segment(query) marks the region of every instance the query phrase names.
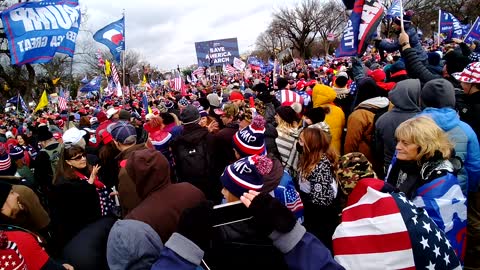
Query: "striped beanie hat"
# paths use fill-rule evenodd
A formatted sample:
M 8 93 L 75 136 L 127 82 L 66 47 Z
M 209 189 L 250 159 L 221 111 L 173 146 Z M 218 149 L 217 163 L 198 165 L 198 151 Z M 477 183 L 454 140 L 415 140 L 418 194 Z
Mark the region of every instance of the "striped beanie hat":
M 265 119 L 260 115 L 256 115 L 253 119 L 251 124 L 245 128 L 241 130 L 237 131 L 233 137 L 233 145 L 234 149 L 238 152 L 241 157 L 245 157 L 251 155 L 263 155 L 266 153 L 265 140 L 265 135 L 264 137 L 265 129 Z
M 245 157 L 226 167 L 220 179 L 224 188 L 228 190 L 232 194 L 238 198 L 242 196 L 244 192 L 248 192 L 250 190 L 260 191 L 263 186 L 263 175 L 267 174 L 272 170 L 273 162 L 265 156 L 254 155 L 254 156 Z
M 0 144 L 0 175 L 13 175 L 15 172 L 12 174 L 11 170 L 12 166 L 11 159 L 6 149 L 4 144 Z
M 9 150 L 9 154 L 11 158 L 11 159 L 16 160 L 22 159 L 24 156 L 24 152 L 23 148 L 19 147 L 20 146 L 15 146 L 11 145 Z

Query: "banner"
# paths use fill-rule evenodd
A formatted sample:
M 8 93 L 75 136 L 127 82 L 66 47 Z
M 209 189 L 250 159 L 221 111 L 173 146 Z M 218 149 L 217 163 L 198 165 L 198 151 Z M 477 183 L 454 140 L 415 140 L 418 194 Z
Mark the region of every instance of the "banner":
M 446 40 L 449 40 L 453 38 L 462 38 L 463 32 L 462 26 L 458 19 L 452 15 L 453 14 L 447 12 L 441 11 L 440 14 L 440 33 L 442 33 L 446 34 Z
M 124 16 L 119 20 L 114 22 L 107 25 L 101 29 L 96 32 L 93 36 L 94 40 L 107 46 L 113 56 L 118 63 L 121 59 L 121 51 L 125 51 L 125 33 Z
M 195 43 L 196 54 L 197 56 L 198 66 L 222 66 L 225 64 L 234 64 L 234 57 L 239 58 L 239 52 L 237 38 L 228 38 L 230 39 L 215 40 L 199 42 Z
M 480 40 L 480 21 L 478 16 L 475 22 L 466 35 L 464 41 L 465 42 L 470 44 L 471 43 L 475 40 Z
M 383 18 L 384 12 L 384 6 L 375 0 L 356 0 L 352 13 L 343 32 L 340 44 L 335 53 L 336 57 L 341 57 L 362 55 L 367 47 L 369 38 L 376 32 L 377 27 Z
M 8 45 L 11 55 L 11 64 L 16 65 L 20 65 L 30 63 L 45 63 L 50 61 L 57 52 L 66 54 L 72 58 L 75 50 L 75 44 L 80 24 L 81 16 L 80 8 L 76 0 L 69 1 L 46 1 L 25 2 L 12 6 L 1 13 L 1 17 L 2 21 L 8 41 Z

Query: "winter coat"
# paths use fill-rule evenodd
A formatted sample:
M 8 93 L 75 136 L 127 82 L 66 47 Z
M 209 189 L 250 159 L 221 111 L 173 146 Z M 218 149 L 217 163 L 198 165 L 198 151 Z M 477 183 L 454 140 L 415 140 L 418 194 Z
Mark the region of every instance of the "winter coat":
M 151 128 L 148 122 L 144 125 L 144 129 L 148 132 L 148 137 L 150 140 L 152 145 L 156 150 L 161 152 L 167 159 L 170 163 L 171 165 L 172 163 L 172 158 L 171 153 L 169 149 L 169 144 L 172 138 L 172 136 L 170 133 L 159 127 L 157 128 Z
M 149 175 L 152 177 L 138 177 L 132 180 L 135 185 L 138 198 L 141 200 L 140 204 L 131 211 L 125 218 L 141 221 L 149 225 L 159 234 L 161 239 L 168 239 L 175 232 L 180 216 L 184 210 L 193 207 L 205 199 L 204 193 L 189 183 L 185 183 L 172 184 L 170 180 L 169 169 L 169 162 L 162 156 L 163 161 L 155 165 L 163 170 L 160 171 L 165 171 L 164 175 Z
M 275 140 L 278 150 L 280 154 L 282 164 L 287 171 L 292 172 L 296 171 L 297 167 L 298 157 L 298 153 L 296 149 L 296 144 L 298 141 L 299 136 L 301 132 L 301 129 L 291 128 L 286 130 L 277 127 L 278 136 Z
M 209 249 L 205 251 L 205 262 L 213 269 L 288 269 L 283 258 L 283 254 L 274 247 L 271 239 L 257 229 L 254 218 L 221 226 L 214 228 L 213 234 Z M 255 262 L 255 266 L 251 266 L 251 262 Z M 249 258 L 249 260 L 242 260 L 242 258 Z
M 313 101 L 313 108 L 322 107 L 329 107 L 331 112 L 325 116 L 325 122 L 329 125 L 331 134 L 331 145 L 337 154 L 341 154 L 341 147 L 342 135 L 345 124 L 345 115 L 341 108 L 333 104 L 336 97 L 336 92 L 331 88 L 325 85 L 317 84 L 313 89 L 312 97 Z
M 416 31 L 414 27 L 410 26 L 405 26 L 405 30 L 409 37 L 409 41 L 411 48 L 413 48 L 418 56 L 419 60 L 424 62 L 426 63 L 428 58 L 427 54 L 423 48 L 420 40 Z M 379 49 L 390 53 L 393 52 L 400 50 L 402 46 L 398 43 L 400 42 L 396 38 L 394 42 L 389 42 L 385 40 L 382 40 L 379 45 Z
M 345 269 L 334 260 L 329 250 L 314 236 L 306 231 L 304 227 L 297 223 L 293 230 L 285 234 L 274 231 L 270 236 L 278 250 L 284 254 L 284 260 L 290 269 L 304 269 L 333 270 L 341 270 Z M 194 270 L 200 265 L 204 252 L 190 240 L 179 234 L 175 233 L 167 242 L 164 249 L 156 263 L 152 266 L 152 270 L 176 269 L 179 270 Z M 251 264 L 247 269 L 254 269 L 255 264 Z
M 51 187 L 54 175 L 53 173 L 52 166 L 48 153 L 44 151 L 39 151 L 35 160 L 35 164 L 34 177 L 36 182 L 40 187 L 43 192 L 47 192 L 50 187 Z M 59 147 L 59 143 L 53 143 L 44 148 L 47 150 L 51 150 L 55 149 Z
M 480 136 L 480 118 L 478 117 L 480 114 L 480 91 L 470 95 L 462 94 L 456 96 L 456 106 L 461 120 L 465 122 L 470 125 L 476 134 L 478 139 Z
M 98 220 L 101 216 L 101 211 L 100 200 L 95 185 L 91 184 L 83 180 L 71 180 L 60 178 L 52 188 L 51 194 L 49 198 L 50 206 L 50 215 L 55 233 L 55 241 L 59 247 L 62 247 L 80 231 L 89 224 Z
M 384 162 L 384 168 L 387 169 L 395 152 L 397 142 L 395 138 L 395 129 L 403 122 L 414 117 L 417 113 L 421 111 L 419 104 L 420 93 L 421 89 L 420 81 L 417 79 L 410 79 L 398 83 L 396 87 L 391 91 L 389 93 L 389 100 L 395 106 L 392 110 L 387 112 L 380 116 L 375 124 L 375 144 L 376 142 L 375 150 L 379 156 L 383 154 Z
M 143 144 L 139 144 L 131 147 L 121 152 L 115 159 L 119 165 L 120 169 L 118 175 L 118 186 L 119 200 L 122 211 L 122 216 L 126 215 L 134 208 L 140 203 L 140 199 L 137 194 L 135 189 L 135 185 L 133 181 L 126 171 L 124 164 L 122 164 L 123 161 L 128 159 L 133 152 L 138 150 L 142 150 L 148 148 Z
M 442 78 L 442 76 L 431 72 L 418 57 L 416 50 L 412 48 L 407 49 L 402 51 L 402 58 L 404 59 L 408 74 L 412 78 L 417 78 L 421 81 L 422 85 L 426 83 L 431 80 L 435 79 Z M 445 78 L 445 79 L 452 83 L 455 88 L 462 89 L 460 84 L 453 76 L 449 76 Z
M 239 129 L 239 124 L 236 122 L 231 122 L 222 129 L 217 133 L 213 135 L 215 144 L 215 155 L 213 156 L 216 161 L 217 166 L 225 168 L 228 165 L 236 161 L 235 154 L 233 148 L 233 137 Z
M 280 154 L 275 140 L 278 136 L 278 132 L 273 124 L 267 122 L 265 126 L 265 134 L 264 132 L 265 139 L 265 143 L 267 151 L 267 153 L 271 154 L 277 158 L 277 159 L 281 159 Z
M 347 131 L 345 141 L 345 147 L 344 149 L 345 153 L 360 152 L 364 154 L 371 163 L 374 163 L 376 159 L 374 157 L 371 146 L 373 141 L 374 131 L 374 118 L 377 111 L 387 108 L 389 104 L 389 99 L 382 97 L 375 97 L 367 100 L 361 103 L 348 118 L 347 127 Z
M 477 191 L 480 183 L 480 146 L 476 135 L 471 127 L 464 122 L 460 120 L 455 110 L 448 108 L 443 108 L 439 109 L 435 108 L 426 108 L 422 114 L 429 116 L 436 122 L 438 126 L 448 133 L 449 138 L 454 144 L 455 154 L 462 159 L 464 166 L 457 176 L 460 185 L 464 194 Z

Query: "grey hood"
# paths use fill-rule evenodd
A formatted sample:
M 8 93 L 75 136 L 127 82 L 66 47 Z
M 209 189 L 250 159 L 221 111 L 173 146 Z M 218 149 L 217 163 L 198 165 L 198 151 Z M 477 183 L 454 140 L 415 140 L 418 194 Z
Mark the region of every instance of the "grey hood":
M 163 248 L 162 242 L 159 236 L 148 224 L 134 220 L 118 220 L 113 226 L 109 234 L 107 245 L 107 259 L 110 270 L 130 269 L 132 270 L 149 269 L 157 261 Z
M 416 79 L 406 79 L 408 80 L 403 80 L 397 83 L 395 87 L 390 91 L 388 96 L 390 100 L 395 106 L 394 111 L 418 112 L 422 111 L 419 105 L 420 101 L 421 85 L 420 80 Z

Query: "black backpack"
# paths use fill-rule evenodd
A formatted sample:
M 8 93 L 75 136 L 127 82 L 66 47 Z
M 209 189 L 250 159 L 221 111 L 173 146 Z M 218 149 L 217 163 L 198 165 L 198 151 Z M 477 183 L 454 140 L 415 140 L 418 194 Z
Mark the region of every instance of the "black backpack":
M 188 182 L 205 192 L 208 188 L 208 180 L 209 182 L 211 168 L 210 167 L 210 154 L 208 148 L 208 144 L 204 136 L 198 143 L 192 142 L 188 142 L 184 140 L 174 140 L 171 145 L 175 170 L 178 182 Z

